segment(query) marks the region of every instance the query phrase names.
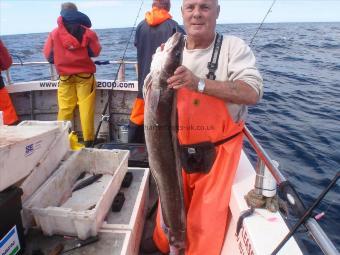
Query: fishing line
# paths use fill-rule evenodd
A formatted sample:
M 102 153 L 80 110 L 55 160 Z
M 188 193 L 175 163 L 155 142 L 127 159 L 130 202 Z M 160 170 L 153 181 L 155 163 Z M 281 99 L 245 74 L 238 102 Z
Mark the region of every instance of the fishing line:
M 108 107 L 111 102 L 113 87 L 114 87 L 113 85 L 111 90 L 109 90 L 109 92 L 108 99 L 106 103 L 102 112 L 102 117 L 99 123 L 97 128 L 92 146 L 93 147 L 97 139 L 97 137 L 99 133 L 100 128 L 104 119 L 108 119 L 109 122 L 109 135 L 110 139 L 112 138 L 111 129 L 111 121 L 110 114 L 111 116 L 110 109 L 109 110 L 109 114 L 108 118 L 105 115 Z M 136 24 L 142 8 L 144 0 L 141 0 L 141 3 L 135 20 L 128 40 L 126 44 L 126 46 L 124 50 L 123 55 L 119 64 L 114 80 L 114 84 L 116 83 L 119 72 L 122 64 L 125 58 L 125 55 L 130 42 L 132 36 L 135 29 Z
M 250 41 L 249 45 L 252 45 L 254 39 L 261 28 L 265 20 L 271 11 L 274 5 L 277 0 L 273 0 L 272 4 L 271 5 L 263 19 L 255 33 Z
M 15 54 L 11 54 L 11 55 L 19 60 L 21 65 L 23 65 L 24 62 L 22 61 L 22 57 L 18 55 Z

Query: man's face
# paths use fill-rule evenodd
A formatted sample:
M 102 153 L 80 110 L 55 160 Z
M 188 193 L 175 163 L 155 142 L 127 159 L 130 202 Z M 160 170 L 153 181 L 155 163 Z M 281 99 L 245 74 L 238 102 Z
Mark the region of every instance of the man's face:
M 218 17 L 219 13 L 219 6 L 216 0 L 183 0 L 182 11 L 183 22 L 188 36 L 195 37 L 204 37 L 208 35 L 215 34 L 216 21 Z

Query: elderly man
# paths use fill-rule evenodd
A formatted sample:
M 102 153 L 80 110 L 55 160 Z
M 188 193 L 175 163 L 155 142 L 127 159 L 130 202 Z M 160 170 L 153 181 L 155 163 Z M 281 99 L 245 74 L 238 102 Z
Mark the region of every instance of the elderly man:
M 213 145 L 214 159 L 204 158 L 204 162 L 208 161 L 207 168 L 203 168 L 186 159 L 187 154 L 182 155 L 184 195 L 187 215 L 186 254 L 204 254 L 215 255 L 220 254 L 227 228 L 228 218 L 228 211 L 231 189 L 241 152 L 243 139 L 242 134 L 248 105 L 256 104 L 262 96 L 262 79 L 255 65 L 255 58 L 251 50 L 241 39 L 231 36 L 224 36 L 222 40 L 216 32 L 216 21 L 220 12 L 220 7 L 217 0 L 183 0 L 181 11 L 186 32 L 186 42 L 183 54 L 183 63 L 168 80 L 169 87 L 177 90 L 177 98 L 178 124 L 180 128 L 178 132 L 178 139 L 181 146 L 200 144 L 207 142 Z M 153 239 L 159 250 L 165 253 L 169 252 L 169 246 L 161 224 L 160 216 L 158 214 Z M 203 155 L 211 153 L 211 148 L 207 148 Z M 208 62 L 217 62 L 208 66 Z

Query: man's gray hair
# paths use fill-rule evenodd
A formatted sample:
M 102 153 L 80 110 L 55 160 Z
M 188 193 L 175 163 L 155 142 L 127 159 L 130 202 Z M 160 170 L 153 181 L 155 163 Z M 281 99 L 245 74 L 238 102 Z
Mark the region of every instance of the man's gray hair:
M 186 0 L 182 0 L 182 7 L 183 5 L 185 1 Z M 216 1 L 217 6 L 219 4 L 218 1 L 218 0 L 213 0 Z
M 153 0 L 153 4 L 152 5 L 153 7 L 157 7 L 161 9 L 165 9 L 169 11 L 170 9 L 170 0 Z
M 74 3 L 70 2 L 64 2 L 66 3 L 62 3 L 61 6 L 61 10 L 73 10 L 77 11 L 78 10 L 76 5 Z

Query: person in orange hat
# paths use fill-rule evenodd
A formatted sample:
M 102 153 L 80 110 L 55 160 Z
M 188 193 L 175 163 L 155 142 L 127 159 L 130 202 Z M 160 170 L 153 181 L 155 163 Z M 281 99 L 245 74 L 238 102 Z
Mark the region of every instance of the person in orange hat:
M 19 120 L 12 102 L 7 89 L 6 89 L 4 81 L 0 73 L 0 109 L 3 113 L 3 123 L 6 125 L 12 125 L 16 124 Z M 4 45 L 2 41 L 0 39 L 0 72 L 6 70 L 12 65 L 12 59 L 7 49 Z
M 144 134 L 144 102 L 142 90 L 145 78 L 150 71 L 152 56 L 157 48 L 176 32 L 178 31 L 184 33 L 184 31 L 172 17 L 169 12 L 171 7 L 170 0 L 154 0 L 153 2 L 151 11 L 146 12 L 145 19 L 138 24 L 136 31 L 134 44 L 137 49 L 138 75 L 138 94 L 133 106 L 130 117 L 128 135 L 129 136 L 128 141 L 131 143 L 145 143 Z
M 251 49 L 243 40 L 234 36 L 220 34 L 216 32 L 216 21 L 220 12 L 220 7 L 217 0 L 183 0 L 181 9 L 184 26 L 187 33 L 182 65 L 177 68 L 172 76 L 167 80 L 169 88 L 175 89 L 177 94 L 178 139 L 180 147 L 182 170 L 183 189 L 186 215 L 186 238 L 185 255 L 199 255 L 203 254 L 216 255 L 220 254 L 228 227 L 229 205 L 232 184 L 238 165 L 243 144 L 243 130 L 247 112 L 247 106 L 255 104 L 261 99 L 263 92 L 262 78 L 256 67 L 256 61 Z M 166 225 L 162 221 L 161 209 L 159 207 L 153 238 L 155 244 L 162 253 L 178 254 L 173 252 L 177 247 L 169 247 Z

